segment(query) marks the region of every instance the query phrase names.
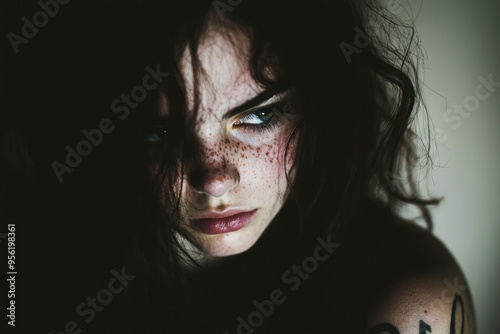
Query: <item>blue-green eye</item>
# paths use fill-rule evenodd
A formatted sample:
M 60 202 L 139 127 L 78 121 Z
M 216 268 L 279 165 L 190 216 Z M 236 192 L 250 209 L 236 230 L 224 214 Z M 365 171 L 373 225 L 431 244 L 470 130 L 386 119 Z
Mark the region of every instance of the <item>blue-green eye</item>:
M 253 125 L 258 125 L 266 123 L 273 119 L 275 117 L 277 110 L 276 108 L 262 108 L 260 109 L 255 111 L 248 114 L 244 117 L 238 120 L 235 124 L 236 125 L 248 124 Z
M 164 138 L 166 134 L 166 130 L 161 127 L 156 127 L 150 132 L 144 136 L 145 141 L 149 143 L 156 143 L 160 141 Z

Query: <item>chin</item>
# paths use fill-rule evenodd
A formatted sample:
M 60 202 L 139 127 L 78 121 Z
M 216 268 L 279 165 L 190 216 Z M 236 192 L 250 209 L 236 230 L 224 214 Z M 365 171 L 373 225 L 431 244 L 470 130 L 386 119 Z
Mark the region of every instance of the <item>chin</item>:
M 250 238 L 246 237 L 244 238 L 236 232 L 229 233 L 215 236 L 210 236 L 202 242 L 202 248 L 204 252 L 211 256 L 216 257 L 223 257 L 240 254 L 250 249 L 256 242 L 258 238 Z

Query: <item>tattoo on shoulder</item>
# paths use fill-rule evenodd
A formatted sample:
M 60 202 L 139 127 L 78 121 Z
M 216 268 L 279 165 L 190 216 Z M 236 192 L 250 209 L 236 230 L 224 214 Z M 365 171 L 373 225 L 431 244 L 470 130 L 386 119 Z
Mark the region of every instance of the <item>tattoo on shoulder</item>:
M 453 301 L 450 328 L 450 334 L 456 334 L 458 333 L 463 334 L 465 325 L 465 313 L 463 301 L 460 295 L 456 294 Z
M 369 331 L 368 334 L 400 334 L 399 330 L 394 326 L 388 323 L 384 323 L 376 326 Z M 432 332 L 431 327 L 431 326 L 426 323 L 422 320 L 420 320 L 419 323 L 419 333 L 417 334 L 427 334 Z
M 450 334 L 464 334 L 464 323 L 465 317 L 464 312 L 465 312 L 462 298 L 460 295 L 456 294 L 453 301 L 451 313 L 450 330 Z M 387 323 L 383 323 L 377 325 L 370 330 L 369 330 L 367 334 L 400 334 L 399 330 L 391 324 Z M 421 319 L 419 322 L 419 330 L 418 334 L 428 334 L 433 332 L 431 326 Z

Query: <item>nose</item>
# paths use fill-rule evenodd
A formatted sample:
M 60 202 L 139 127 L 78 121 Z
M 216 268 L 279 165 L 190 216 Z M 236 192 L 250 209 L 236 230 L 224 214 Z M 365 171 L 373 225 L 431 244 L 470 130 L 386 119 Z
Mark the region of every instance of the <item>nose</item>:
M 227 161 L 222 148 L 217 149 L 212 147 L 203 146 L 195 160 L 188 169 L 188 183 L 193 190 L 198 193 L 214 197 L 221 197 L 236 187 L 240 181 L 240 176 L 236 166 Z

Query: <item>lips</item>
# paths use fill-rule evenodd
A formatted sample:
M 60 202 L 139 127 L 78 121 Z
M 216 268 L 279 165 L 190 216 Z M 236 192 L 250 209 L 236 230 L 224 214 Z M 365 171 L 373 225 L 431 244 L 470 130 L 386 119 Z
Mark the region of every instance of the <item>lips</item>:
M 228 211 L 221 213 L 216 213 L 212 212 L 204 214 L 199 218 L 193 219 L 190 222 L 192 227 L 197 230 L 206 234 L 219 234 L 232 232 L 240 230 L 250 222 L 257 210 L 257 209 L 250 211 Z

